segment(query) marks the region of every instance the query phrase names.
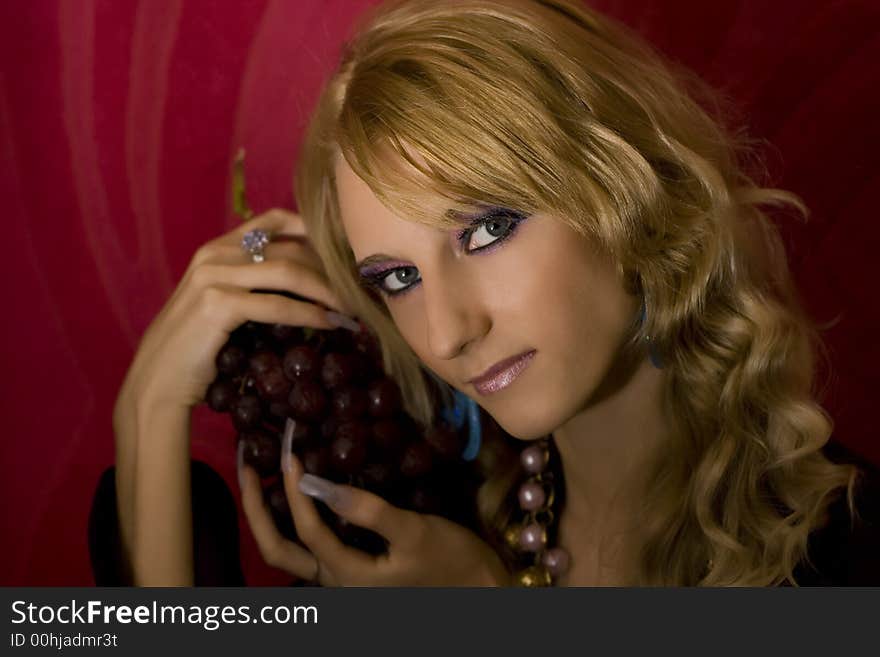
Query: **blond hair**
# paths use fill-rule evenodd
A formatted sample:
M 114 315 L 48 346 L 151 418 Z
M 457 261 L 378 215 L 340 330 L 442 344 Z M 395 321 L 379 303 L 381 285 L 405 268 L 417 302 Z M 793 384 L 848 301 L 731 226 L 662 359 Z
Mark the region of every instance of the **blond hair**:
M 386 205 L 401 216 L 445 228 L 454 221 L 437 206 L 466 211 L 485 204 L 552 214 L 602 246 L 612 257 L 632 293 L 642 295 L 650 312 L 631 338 L 635 344 L 649 334 L 666 363 L 666 403 L 676 428 L 672 453 L 656 463 L 645 503 L 649 522 L 640 561 L 642 585 L 774 585 L 793 581 L 793 568 L 806 557 L 808 534 L 826 520 L 828 506 L 845 486 L 851 514 L 858 469 L 830 462 L 822 453 L 834 423 L 816 400 L 816 357 L 822 354 L 817 326 L 807 317 L 793 285 L 778 230 L 761 207 L 776 206 L 807 214 L 800 200 L 789 192 L 762 186 L 752 143 L 724 128 L 718 98 L 690 74 L 671 65 L 625 28 L 572 0 L 407 1 L 382 4 L 361 24 L 319 100 L 304 141 L 295 184 L 299 207 L 337 293 L 376 331 L 382 343 L 386 369 L 400 382 L 409 412 L 424 424 L 432 423 L 443 392 L 399 334 L 384 305 L 361 286 L 342 226 L 335 188 L 334 163 L 340 154 Z M 510 512 L 508 491 L 516 461 L 508 456 L 496 459 L 481 496 L 481 512 L 494 543 Z

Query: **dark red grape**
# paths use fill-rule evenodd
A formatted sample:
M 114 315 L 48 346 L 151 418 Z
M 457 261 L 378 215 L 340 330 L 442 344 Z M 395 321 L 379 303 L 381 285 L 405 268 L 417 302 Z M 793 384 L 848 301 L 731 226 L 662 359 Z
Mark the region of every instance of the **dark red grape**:
M 258 396 L 251 394 L 243 394 L 236 402 L 232 408 L 232 419 L 235 427 L 241 431 L 249 429 L 258 426 L 262 418 L 262 405 Z
M 300 380 L 295 383 L 290 393 L 288 401 L 296 416 L 308 420 L 319 420 L 327 407 L 327 398 L 323 389 L 317 382 L 306 380 Z
M 414 510 L 421 513 L 436 514 L 443 510 L 444 502 L 442 495 L 432 486 L 425 484 L 416 484 L 412 490 L 408 502 L 408 506 Z
M 330 389 L 338 388 L 354 381 L 358 372 L 358 364 L 352 354 L 336 352 L 326 353 L 322 364 L 321 375 L 324 386 Z
M 299 420 L 293 421 L 293 429 L 291 447 L 294 452 L 299 452 L 306 448 L 313 446 L 317 443 L 314 428 L 306 422 Z M 286 432 L 286 425 L 284 429 Z
M 403 475 L 412 478 L 418 478 L 428 473 L 432 469 L 433 463 L 432 448 L 425 442 L 421 440 L 410 443 L 406 446 L 400 461 L 400 470 Z
M 245 350 L 235 344 L 227 343 L 218 353 L 216 359 L 216 366 L 219 372 L 229 375 L 235 375 L 243 373 L 247 366 L 247 356 Z
M 401 407 L 401 398 L 399 389 L 395 381 L 387 377 L 371 383 L 367 390 L 369 413 L 375 417 L 382 418 L 386 418 L 391 417 L 399 411 Z
M 285 375 L 289 380 L 294 381 L 303 378 L 310 378 L 317 377 L 319 373 L 321 364 L 321 356 L 311 345 L 301 344 L 289 348 L 285 353 L 283 360 L 283 370 Z
M 341 420 L 349 420 L 358 419 L 366 413 L 367 409 L 367 397 L 366 393 L 363 389 L 352 386 L 347 386 L 337 390 L 333 395 L 332 402 L 333 411 Z
M 230 381 L 221 379 L 217 379 L 210 385 L 206 394 L 206 400 L 209 406 L 216 412 L 225 412 L 229 410 L 238 398 L 236 386 Z
M 347 422 L 340 425 L 331 446 L 331 460 L 334 467 L 339 472 L 350 475 L 356 474 L 362 468 L 367 456 L 369 430 L 365 425 L 359 422 Z
M 240 438 L 244 442 L 243 456 L 244 462 L 254 468 L 261 477 L 267 477 L 278 472 L 280 464 L 280 443 L 277 436 L 263 431 L 251 431 L 242 434 Z
M 425 440 L 434 450 L 440 457 L 446 460 L 452 460 L 459 457 L 464 447 L 464 439 L 463 435 L 446 426 L 440 426 L 429 429 L 425 434 Z
M 277 402 L 271 402 L 269 408 L 272 415 L 283 420 L 294 415 L 291 407 L 287 400 Z
M 402 447 L 405 437 L 404 430 L 399 422 L 395 419 L 382 419 L 373 423 L 371 430 L 373 444 L 385 452 L 394 453 Z
M 291 512 L 285 489 L 281 479 L 277 479 L 264 489 L 265 498 L 273 514 L 279 517 L 290 516 Z
M 282 343 L 290 341 L 296 338 L 298 334 L 298 330 L 297 327 L 281 324 L 273 324 L 270 329 L 270 335 L 277 340 Z
M 280 369 L 281 364 L 279 358 L 274 352 L 267 350 L 255 352 L 250 358 L 249 363 L 251 371 L 256 375 L 262 374 L 273 369 Z
M 325 441 L 329 443 L 335 438 L 336 432 L 340 423 L 340 419 L 334 416 L 329 416 L 321 423 L 321 434 Z
M 330 449 L 325 446 L 307 448 L 301 455 L 301 461 L 305 472 L 321 477 L 326 477 L 329 473 L 331 464 L 330 453 Z
M 367 488 L 374 488 L 380 491 L 384 491 L 390 489 L 397 479 L 395 471 L 391 464 L 385 461 L 378 461 L 371 463 L 367 463 L 362 469 L 360 474 Z
M 287 400 L 291 389 L 291 384 L 285 377 L 280 366 L 268 368 L 254 375 L 257 389 L 262 397 L 268 400 L 278 402 Z

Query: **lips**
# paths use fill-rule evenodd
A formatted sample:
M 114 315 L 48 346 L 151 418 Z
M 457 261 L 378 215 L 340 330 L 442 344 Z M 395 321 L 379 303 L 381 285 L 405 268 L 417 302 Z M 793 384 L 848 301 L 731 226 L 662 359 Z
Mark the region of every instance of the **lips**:
M 489 394 L 500 390 L 510 385 L 529 364 L 535 354 L 535 350 L 530 350 L 511 357 L 497 363 L 480 375 L 468 381 L 480 394 Z

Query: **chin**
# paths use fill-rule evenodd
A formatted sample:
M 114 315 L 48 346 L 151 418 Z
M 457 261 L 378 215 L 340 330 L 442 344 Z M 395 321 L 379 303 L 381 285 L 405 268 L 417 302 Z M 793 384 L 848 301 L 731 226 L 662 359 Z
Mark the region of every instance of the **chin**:
M 513 437 L 523 441 L 537 440 L 553 432 L 564 423 L 559 414 L 550 412 L 540 413 L 534 411 L 542 404 L 536 399 L 534 403 L 520 404 L 517 412 L 499 409 L 489 413 L 502 429 Z

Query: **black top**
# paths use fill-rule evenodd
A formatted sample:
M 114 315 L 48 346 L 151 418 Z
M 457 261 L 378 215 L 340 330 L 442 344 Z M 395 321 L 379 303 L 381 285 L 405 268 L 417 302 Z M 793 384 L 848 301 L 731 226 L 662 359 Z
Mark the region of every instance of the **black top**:
M 811 568 L 806 562 L 802 562 L 794 569 L 794 577 L 799 586 L 880 586 L 880 468 L 865 460 L 836 442 L 829 442 L 823 450 L 832 462 L 853 464 L 860 468 L 861 474 L 854 489 L 854 502 L 857 518 L 850 518 L 845 489 L 839 492 L 837 498 L 829 507 L 829 522 L 823 527 L 815 530 L 811 533 L 808 544 L 808 555 L 816 569 Z

